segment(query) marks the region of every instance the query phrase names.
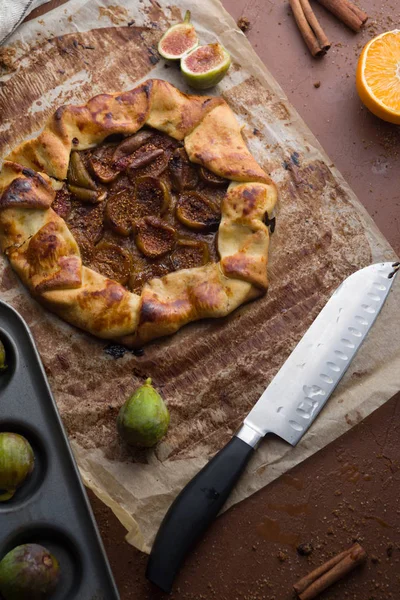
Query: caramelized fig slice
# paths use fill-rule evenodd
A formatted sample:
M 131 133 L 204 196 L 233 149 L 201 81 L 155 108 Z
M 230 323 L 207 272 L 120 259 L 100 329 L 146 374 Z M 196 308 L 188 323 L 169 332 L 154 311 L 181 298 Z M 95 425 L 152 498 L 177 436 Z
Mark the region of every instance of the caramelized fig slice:
M 180 194 L 176 209 L 176 216 L 180 222 L 191 229 L 202 231 L 206 231 L 215 230 L 218 226 L 221 217 L 219 212 L 215 205 L 204 196 L 197 192 L 191 191 Z
M 104 203 L 92 204 L 74 203 L 71 214 L 67 220 L 69 228 L 72 230 L 81 232 L 93 245 L 99 242 L 103 235 L 104 229 L 103 223 L 104 213 Z
M 175 243 L 176 235 L 176 230 L 172 227 L 158 218 L 153 216 L 149 216 L 139 220 L 135 224 L 135 241 L 138 248 L 144 255 L 150 258 L 156 258 L 161 256 L 172 250 Z
M 116 168 L 113 163 L 113 155 L 115 150 L 115 146 L 106 146 L 98 148 L 94 151 L 89 160 L 88 165 L 92 173 L 97 179 L 103 183 L 109 183 L 115 180 L 119 173 L 119 169 Z
M 102 192 L 89 189 L 83 187 L 79 187 L 74 185 L 68 184 L 68 189 L 74 197 L 83 202 L 87 202 L 93 204 L 101 202 L 106 197 L 106 192 Z
M 147 176 L 158 177 L 167 169 L 170 153 L 170 152 L 149 144 L 139 149 L 135 154 L 126 158 L 130 160 L 126 173 L 133 183 L 138 177 Z M 133 156 L 135 160 L 131 160 Z
M 172 271 L 168 255 L 167 255 L 157 260 L 149 261 L 144 257 L 142 258 L 143 264 L 137 269 L 133 270 L 127 287 L 135 293 L 140 295 L 144 285 L 153 278 L 160 278 Z
M 118 234 L 127 237 L 132 233 L 132 222 L 135 211 L 135 197 L 132 189 L 127 188 L 110 197 L 107 203 L 105 211 L 105 221 L 110 228 Z
M 91 261 L 91 268 L 101 274 L 108 278 L 116 281 L 122 285 L 124 285 L 128 282 L 133 266 L 133 261 L 131 253 L 127 250 L 116 245 L 102 240 L 94 249 L 94 254 Z
M 136 179 L 135 192 L 136 205 L 135 210 L 135 216 L 140 217 L 151 215 L 163 215 L 168 209 L 171 200 L 170 193 L 166 184 L 160 180 L 149 176 L 144 176 Z
M 209 249 L 207 243 L 203 241 L 190 239 L 181 239 L 177 241 L 174 251 L 171 255 L 171 262 L 175 270 L 179 270 L 184 269 L 202 266 L 208 262 L 209 262 Z
M 152 131 L 146 130 L 141 130 L 136 133 L 122 141 L 117 147 L 114 151 L 113 156 L 113 161 L 114 163 L 123 157 L 127 156 L 131 154 L 151 139 L 152 136 L 154 135 Z
M 116 162 L 115 165 L 119 170 L 125 170 L 128 166 L 130 170 L 139 169 L 148 165 L 156 160 L 159 156 L 163 155 L 164 151 L 160 148 L 157 148 L 151 144 L 146 144 L 130 155 L 123 157 Z
M 71 209 L 71 196 L 65 185 L 61 189 L 56 192 L 55 198 L 52 204 L 52 208 L 61 218 L 66 219 L 70 213 Z
M 76 241 L 78 245 L 80 252 L 82 262 L 85 266 L 89 265 L 92 259 L 94 252 L 94 245 L 92 241 L 79 229 L 75 229 L 71 226 L 70 230 Z
M 90 175 L 78 151 L 72 151 L 70 156 L 70 160 L 69 165 L 67 176 L 67 182 L 72 186 L 89 189 L 94 191 L 98 190 L 96 184 Z
M 200 177 L 205 183 L 213 187 L 221 187 L 229 184 L 228 180 L 210 171 L 204 167 L 200 167 L 199 171 Z
M 169 164 L 169 171 L 171 179 L 172 189 L 175 191 L 180 192 L 186 189 L 193 189 L 196 185 L 198 181 L 197 170 L 190 162 L 187 154 L 184 148 L 177 148 L 170 159 Z

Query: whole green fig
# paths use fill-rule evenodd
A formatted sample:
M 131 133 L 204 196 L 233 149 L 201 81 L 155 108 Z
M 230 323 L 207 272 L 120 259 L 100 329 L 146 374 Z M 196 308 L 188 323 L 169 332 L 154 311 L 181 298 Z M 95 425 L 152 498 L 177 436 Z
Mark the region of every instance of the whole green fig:
M 34 454 L 31 446 L 27 440 L 23 436 L 14 433 L 2 432 L 0 435 L 0 502 L 8 500 L 12 498 L 16 491 L 24 482 L 34 469 Z
M 0 372 L 4 371 L 7 369 L 6 358 L 6 353 L 4 345 L 0 339 Z
M 4 557 L 0 563 L 0 592 L 3 600 L 47 600 L 55 590 L 60 576 L 60 571 L 57 559 L 45 548 L 36 544 L 27 544 L 16 547 L 12 550 Z
M 162 398 L 151 384 L 151 380 L 149 377 L 144 384 L 135 391 L 135 392 L 125 403 L 122 407 L 119 413 L 117 423 L 118 430 L 122 438 L 130 445 L 141 447 L 149 447 L 153 446 L 164 437 L 168 428 L 170 417 L 169 412 Z

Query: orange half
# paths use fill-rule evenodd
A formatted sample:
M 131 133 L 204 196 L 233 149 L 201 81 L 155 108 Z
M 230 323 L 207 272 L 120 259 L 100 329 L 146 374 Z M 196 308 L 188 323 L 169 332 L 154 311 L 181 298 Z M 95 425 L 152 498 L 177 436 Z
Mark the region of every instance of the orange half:
M 394 30 L 379 35 L 366 44 L 362 52 L 358 64 L 356 78 L 357 91 L 362 101 L 372 113 L 384 120 L 400 125 L 400 30 Z

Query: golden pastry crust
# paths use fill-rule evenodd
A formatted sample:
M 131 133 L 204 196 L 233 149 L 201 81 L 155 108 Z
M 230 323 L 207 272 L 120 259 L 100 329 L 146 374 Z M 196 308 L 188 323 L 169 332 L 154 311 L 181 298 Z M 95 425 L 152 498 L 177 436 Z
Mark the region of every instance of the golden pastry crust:
M 240 133 L 240 126 L 231 110 L 222 98 L 186 95 L 165 81 L 150 79 L 129 92 L 97 95 L 84 106 L 62 106 L 53 114 L 37 138 L 22 143 L 7 156 L 0 174 L 0 244 L 17 273 L 36 299 L 65 320 L 99 337 L 118 341 L 131 346 L 138 346 L 157 337 L 171 334 L 187 323 L 198 319 L 225 316 L 241 304 L 262 294 L 268 288 L 267 267 L 269 234 L 263 219 L 273 210 L 277 197 L 275 185 L 257 163 L 248 150 Z M 76 240 L 63 219 L 56 214 L 51 207 L 58 182 L 66 179 L 71 151 L 86 149 L 97 145 L 111 134 L 131 135 L 146 124 L 183 142 L 190 160 L 231 181 L 221 208 L 222 217 L 218 233 L 218 248 L 220 262 L 174 272 L 146 283 L 140 296 L 83 265 Z

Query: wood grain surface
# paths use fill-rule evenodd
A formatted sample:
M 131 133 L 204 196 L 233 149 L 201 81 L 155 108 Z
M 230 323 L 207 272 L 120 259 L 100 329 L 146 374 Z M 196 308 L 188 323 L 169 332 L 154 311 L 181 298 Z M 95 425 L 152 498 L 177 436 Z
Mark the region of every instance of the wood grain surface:
M 367 565 L 320 597 L 326 600 L 349 598 L 356 600 L 389 600 L 399 597 L 400 515 L 398 500 L 400 449 L 397 442 L 400 431 L 400 394 L 350 432 L 295 469 L 224 515 L 215 523 L 178 578 L 173 600 L 227 599 L 252 600 L 289 600 L 292 596 L 290 584 L 332 555 L 359 539 L 370 554 Z M 362 7 L 372 16 L 368 28 L 359 35 L 353 34 L 317 5 L 316 12 L 334 45 L 323 60 L 311 59 L 296 29 L 287 3 L 279 0 L 224 0 L 224 5 L 235 18 L 245 14 L 251 21 L 248 37 L 293 104 L 357 194 L 395 249 L 400 252 L 400 204 L 396 174 L 400 165 L 398 146 L 400 129 L 375 119 L 359 102 L 354 88 L 354 69 L 361 46 L 375 33 L 392 28 L 399 19 L 399 6 L 392 0 L 363 0 Z M 146 558 L 123 541 L 123 529 L 109 511 L 95 499 L 91 498 L 122 599 L 157 599 L 165 597 L 149 585 L 144 578 Z M 297 544 L 311 541 L 314 549 L 310 557 L 299 556 L 296 550 Z M 62 3 L 58 0 L 41 7 L 36 15 Z

